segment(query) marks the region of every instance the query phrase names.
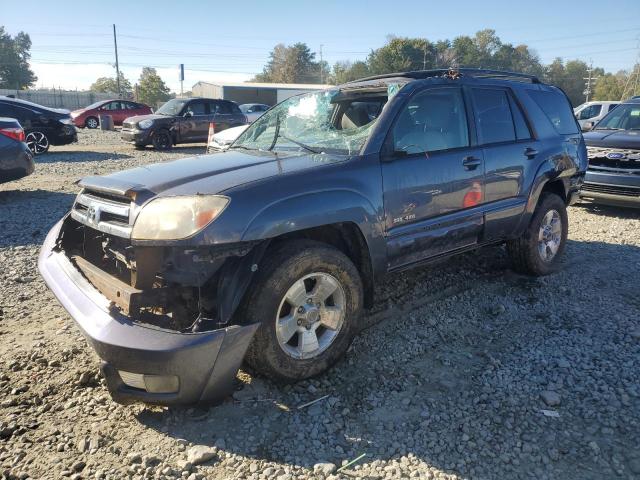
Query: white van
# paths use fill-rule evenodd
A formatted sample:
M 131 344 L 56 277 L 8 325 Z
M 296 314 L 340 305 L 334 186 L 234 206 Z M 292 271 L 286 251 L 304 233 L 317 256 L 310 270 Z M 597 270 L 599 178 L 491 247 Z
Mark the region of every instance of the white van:
M 612 101 L 593 101 L 584 103 L 574 109 L 574 113 L 583 131 L 590 129 L 585 127 L 585 123 L 590 122 L 596 123 L 608 113 L 620 104 L 620 102 Z

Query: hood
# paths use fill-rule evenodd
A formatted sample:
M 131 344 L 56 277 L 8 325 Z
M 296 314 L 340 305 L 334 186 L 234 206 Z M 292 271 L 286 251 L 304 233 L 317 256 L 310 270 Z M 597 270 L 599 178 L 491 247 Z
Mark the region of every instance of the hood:
M 79 182 L 80 186 L 109 193 L 121 195 L 140 194 L 144 197 L 204 194 L 217 194 L 244 184 L 307 169 L 320 167 L 346 161 L 349 157 L 343 155 L 311 154 L 298 154 L 289 156 L 275 155 L 265 152 L 248 152 L 232 150 L 210 155 L 205 155 L 139 167 L 103 176 L 86 177 Z
M 144 115 L 140 115 L 129 117 L 125 120 L 128 122 L 135 123 L 148 119 L 154 120 L 162 120 L 160 119 L 168 120 L 176 118 L 174 117 L 165 115 L 155 114 L 146 114 Z
M 239 135 L 247 129 L 250 125 L 240 125 L 242 126 L 232 127 L 217 133 L 213 134 L 213 139 L 216 143 L 225 145 L 231 143 L 237 139 Z
M 611 148 L 630 149 L 640 150 L 640 130 L 592 130 L 583 134 L 584 139 L 587 146 Z

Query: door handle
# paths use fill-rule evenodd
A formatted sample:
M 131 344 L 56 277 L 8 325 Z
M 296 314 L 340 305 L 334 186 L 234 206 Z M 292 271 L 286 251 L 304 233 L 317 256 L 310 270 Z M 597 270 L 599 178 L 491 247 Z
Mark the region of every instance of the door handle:
M 472 156 L 468 156 L 463 158 L 463 162 L 462 163 L 465 169 L 468 170 L 473 170 L 477 168 L 481 163 L 481 161 L 479 158 Z
M 533 148 L 529 147 L 526 147 L 524 151 L 524 155 L 529 159 L 531 159 L 535 157 L 538 153 L 538 151 Z

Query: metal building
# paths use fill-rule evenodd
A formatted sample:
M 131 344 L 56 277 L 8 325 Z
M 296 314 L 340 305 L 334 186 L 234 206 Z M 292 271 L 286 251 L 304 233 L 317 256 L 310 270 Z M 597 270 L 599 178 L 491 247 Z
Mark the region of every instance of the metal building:
M 213 83 L 200 81 L 192 86 L 192 95 L 199 97 L 225 99 L 234 101 L 239 104 L 252 103 L 260 103 L 270 105 L 274 105 L 294 95 L 331 87 L 331 85 L 315 84 L 291 84 L 269 83 Z

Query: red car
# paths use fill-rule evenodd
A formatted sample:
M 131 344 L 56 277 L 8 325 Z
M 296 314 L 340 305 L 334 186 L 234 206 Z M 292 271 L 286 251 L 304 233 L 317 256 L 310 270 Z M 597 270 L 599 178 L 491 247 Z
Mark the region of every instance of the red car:
M 70 112 L 75 126 L 81 128 L 86 127 L 92 129 L 99 127 L 99 115 L 111 115 L 115 125 L 121 125 L 125 119 L 133 116 L 150 114 L 153 113 L 152 108 L 147 105 L 126 100 L 103 100 L 90 105 L 82 109 L 77 110 Z

